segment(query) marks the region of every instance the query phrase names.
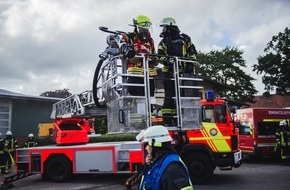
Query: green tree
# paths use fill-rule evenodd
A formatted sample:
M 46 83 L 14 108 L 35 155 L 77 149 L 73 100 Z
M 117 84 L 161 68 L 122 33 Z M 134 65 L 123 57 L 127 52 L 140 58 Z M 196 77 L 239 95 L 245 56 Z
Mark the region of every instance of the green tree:
M 199 61 L 200 65 L 199 70 L 198 68 L 198 73 L 210 79 L 233 87 L 233 89 L 227 89 L 219 93 L 223 96 L 227 96 L 226 97 L 232 100 L 243 102 L 253 102 L 254 96 L 257 92 L 255 88 L 252 83 L 255 79 L 249 75 L 248 75 L 240 68 L 246 68 L 246 61 L 242 58 L 243 52 L 237 48 L 233 48 L 227 47 L 221 51 L 215 50 L 217 51 L 210 51 L 209 53 L 205 53 L 199 52 L 197 56 L 197 60 Z
M 290 91 L 290 29 L 286 28 L 284 32 L 285 33 L 279 32 L 277 36 L 273 36 L 271 41 L 267 45 L 264 51 L 266 55 L 258 57 L 258 63 L 253 65 L 253 71 L 256 71 L 257 74 L 263 74 L 262 81 L 266 88 L 264 88 L 267 92 L 271 91 L 276 90 L 276 94 L 283 95 L 289 95 Z
M 95 133 L 102 134 L 106 134 L 108 132 L 107 123 L 107 117 L 105 116 L 101 117 L 96 117 L 94 121 L 95 131 Z

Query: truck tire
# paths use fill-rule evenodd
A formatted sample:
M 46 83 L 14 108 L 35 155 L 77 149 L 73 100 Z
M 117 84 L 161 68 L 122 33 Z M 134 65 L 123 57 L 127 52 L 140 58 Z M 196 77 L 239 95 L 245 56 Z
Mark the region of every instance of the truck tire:
M 200 153 L 193 153 L 195 154 L 190 154 L 186 156 L 185 155 L 184 161 L 189 171 L 193 184 L 205 184 L 208 179 L 212 176 L 214 169 L 214 167 L 211 161 L 208 156 L 205 155 Z
M 105 97 L 100 97 L 102 96 L 102 92 L 96 87 L 98 87 L 98 83 L 100 79 L 101 69 L 103 62 L 102 58 L 101 61 L 100 59 L 95 70 L 93 81 L 92 91 L 93 93 L 93 99 L 95 103 L 96 106 L 100 108 L 105 108 L 106 106 L 106 104 L 101 104 L 100 101 Z
M 55 182 L 63 182 L 71 178 L 72 176 L 72 165 L 70 161 L 65 157 L 60 155 L 58 155 L 53 157 L 47 162 L 45 173 L 49 179 Z

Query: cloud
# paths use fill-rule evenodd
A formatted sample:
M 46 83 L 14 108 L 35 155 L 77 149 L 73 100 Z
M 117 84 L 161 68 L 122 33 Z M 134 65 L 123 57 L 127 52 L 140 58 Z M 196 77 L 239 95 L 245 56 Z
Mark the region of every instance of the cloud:
M 150 0 L 142 0 L 138 1 L 132 0 L 47 0 L 1 0 L 0 6 L 0 88 L 32 95 L 38 95 L 45 91 L 67 88 L 73 93 L 78 93 L 91 88 L 94 70 L 98 61 L 98 54 L 103 51 L 106 46 L 106 34 L 98 30 L 98 26 L 106 26 L 114 30 L 133 31 L 132 27 L 127 24 L 132 24 L 133 18 L 140 14 L 148 15 L 153 23 L 152 35 L 156 46 L 160 40 L 159 36 L 161 29 L 158 24 L 162 18 L 170 16 L 175 18 L 180 30 L 190 36 L 198 51 L 206 52 L 227 46 L 238 47 L 244 50 L 244 55 L 248 65 L 247 72 L 251 74 L 251 65 L 256 62 L 257 57 L 262 54 L 267 42 L 271 40 L 272 36 L 284 31 L 285 27 L 289 26 L 289 2 L 284 0 L 271 1 L 267 0 L 248 1 L 244 2 L 233 0 L 212 1 L 208 0 L 201 1 L 173 0 L 169 2 L 165 0 L 154 1 Z M 261 81 L 257 81 L 256 87 L 262 93 Z M 261 77 L 252 73 L 257 78 Z

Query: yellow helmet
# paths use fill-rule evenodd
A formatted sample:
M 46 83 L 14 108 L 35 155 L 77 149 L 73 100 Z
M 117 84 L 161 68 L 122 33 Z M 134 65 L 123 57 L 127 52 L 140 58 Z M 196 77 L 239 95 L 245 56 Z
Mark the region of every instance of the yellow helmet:
M 147 29 L 148 30 L 152 24 L 149 17 L 148 17 L 144 15 L 141 15 L 137 16 L 134 20 L 133 18 L 134 25 L 136 25 L 138 27 L 143 29 Z

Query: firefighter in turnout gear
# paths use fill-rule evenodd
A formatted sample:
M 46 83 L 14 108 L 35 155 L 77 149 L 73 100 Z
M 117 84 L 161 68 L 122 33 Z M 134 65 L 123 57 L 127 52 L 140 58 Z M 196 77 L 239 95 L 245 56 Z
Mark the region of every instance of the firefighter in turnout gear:
M 154 42 L 149 31 L 151 24 L 150 18 L 144 15 L 138 15 L 133 21 L 134 31 L 133 33 L 125 34 L 123 36 L 123 41 L 128 44 L 133 46 L 136 55 L 143 53 L 147 53 L 154 54 L 155 52 Z M 127 73 L 135 75 L 144 75 L 143 64 L 143 60 L 136 57 L 128 58 L 127 63 Z M 144 96 L 144 87 L 129 86 L 128 90 L 131 95 L 138 96 Z M 155 67 L 156 62 L 152 59 L 149 63 L 149 74 L 151 78 L 157 76 L 157 71 Z M 144 78 L 140 77 L 128 77 L 128 83 L 144 84 Z M 150 96 L 154 95 L 155 86 L 153 78 L 150 82 Z
M 175 96 L 175 82 L 172 80 L 174 71 L 173 68 L 174 61 L 166 56 L 174 56 L 185 57 L 196 59 L 197 52 L 194 45 L 191 41 L 191 39 L 188 35 L 181 33 L 174 19 L 170 17 L 166 18 L 162 19 L 160 26 L 164 28 L 163 29 L 160 35 L 162 38 L 158 46 L 158 54 L 165 56 L 160 58 L 161 64 L 162 62 L 164 66 L 162 70 L 164 78 L 164 83 L 165 97 L 162 112 L 164 124 L 170 126 L 177 122 L 171 117 L 176 114 L 176 109 L 174 100 L 171 98 Z M 179 74 L 188 77 L 192 75 L 193 71 L 193 64 L 188 63 L 186 64 L 182 63 L 179 67 Z M 192 96 L 197 94 L 188 94 L 188 92 L 183 92 L 187 94 L 186 96 Z
M 1 137 L 0 142 L 0 160 L 1 174 L 5 174 L 6 173 L 5 169 L 6 163 L 4 152 L 6 144 L 5 143 L 3 139 Z
M 286 159 L 290 157 L 290 134 L 287 121 L 285 120 L 281 120 L 279 124 L 279 127 L 276 132 L 276 142 L 275 151 L 280 152 L 281 159 Z
M 171 144 L 172 139 L 166 127 L 158 125 L 148 128 L 137 135 L 136 139 L 144 144 L 145 148 L 148 153 L 146 157 L 146 163 L 143 170 L 141 181 L 139 186 L 139 190 L 193 190 L 193 186 L 187 168 L 181 159 L 172 147 Z
M 34 135 L 33 134 L 29 134 L 28 137 L 27 141 L 25 143 L 24 148 L 26 148 L 33 147 L 37 145 L 37 143 L 34 138 Z
M 5 163 L 7 163 L 8 168 L 6 169 L 9 169 L 5 172 L 9 172 L 12 168 L 12 165 L 14 165 L 15 161 L 14 162 L 15 154 L 15 149 L 18 148 L 18 144 L 17 140 L 13 138 L 12 133 L 11 131 L 7 131 L 6 134 L 6 139 L 5 137 L 4 141 L 6 145 L 6 147 L 4 151 L 5 159 Z

